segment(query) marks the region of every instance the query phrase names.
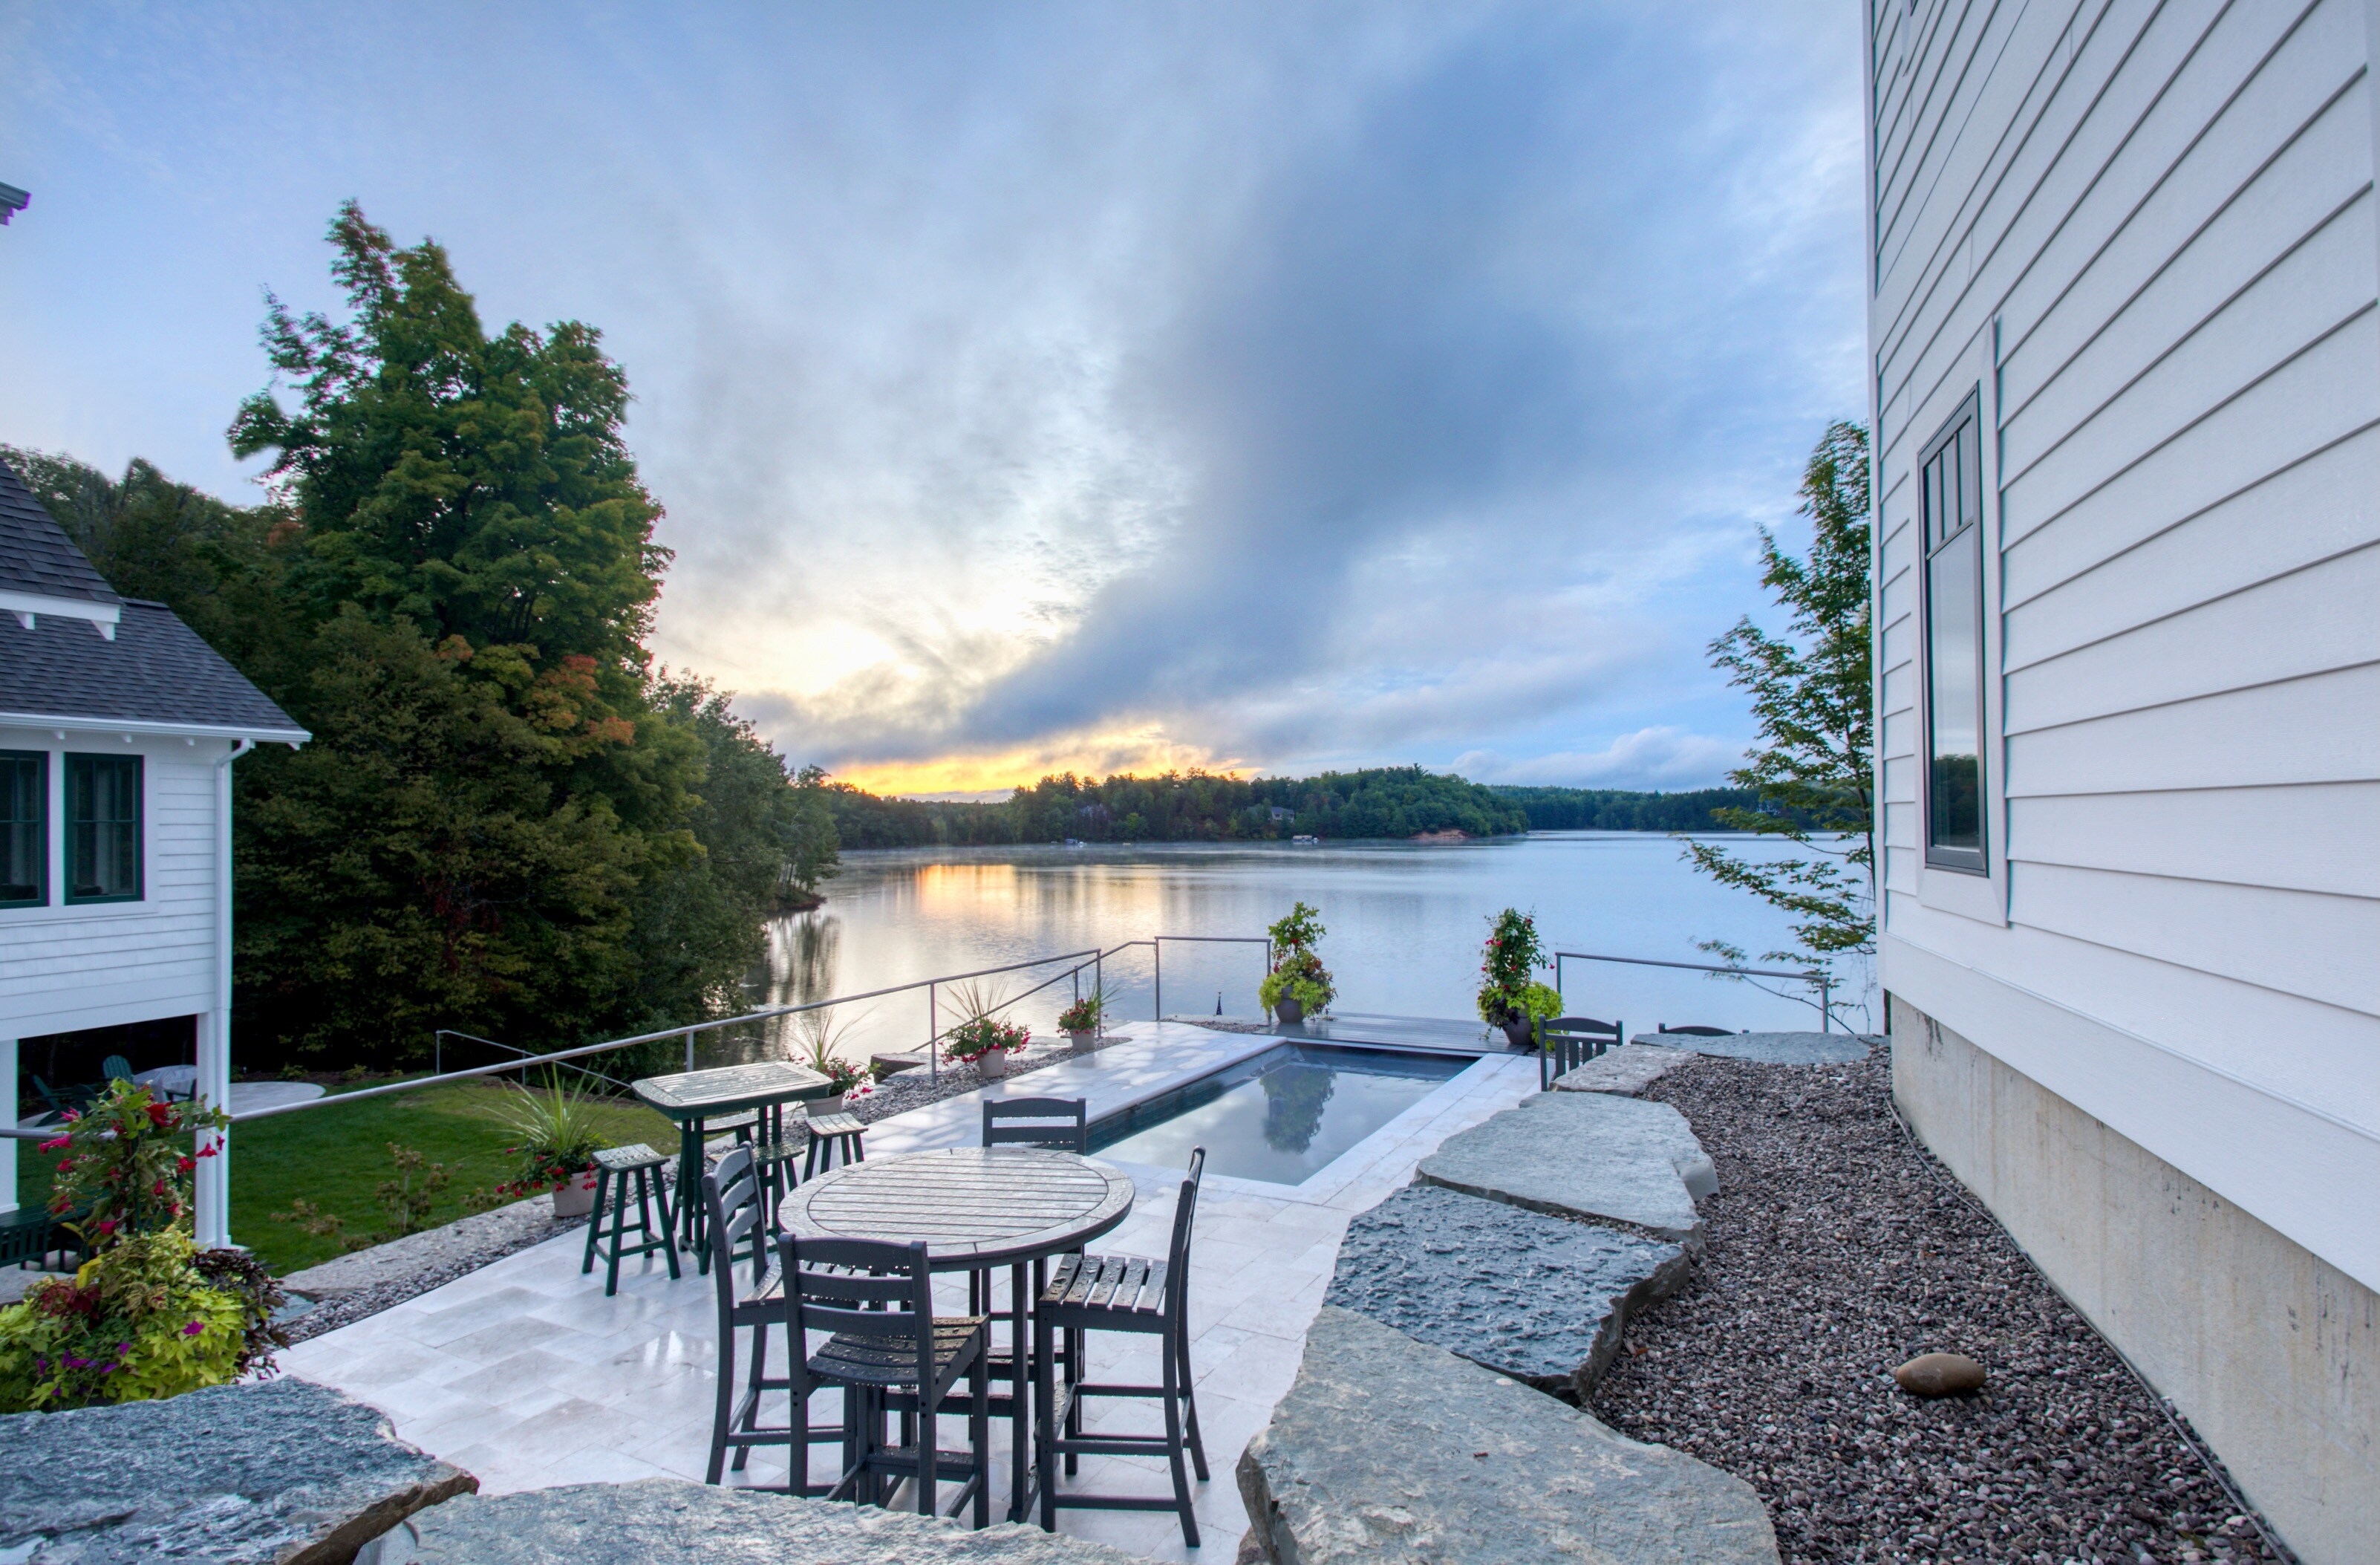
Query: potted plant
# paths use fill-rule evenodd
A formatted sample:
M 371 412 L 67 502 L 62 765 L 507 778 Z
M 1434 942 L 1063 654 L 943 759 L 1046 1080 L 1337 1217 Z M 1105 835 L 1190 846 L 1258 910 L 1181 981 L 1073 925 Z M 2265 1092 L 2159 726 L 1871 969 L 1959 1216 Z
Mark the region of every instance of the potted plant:
M 594 1152 L 611 1144 L 596 1127 L 593 1099 L 577 1091 L 565 1092 L 557 1084 L 542 1094 L 516 1085 L 508 1100 L 497 1108 L 495 1117 L 520 1143 L 507 1150 L 522 1157 L 522 1173 L 513 1181 L 497 1187 L 501 1193 L 524 1199 L 542 1190 L 551 1192 L 552 1212 L 556 1220 L 583 1217 L 592 1209 L 596 1182 Z
M 1326 933 L 1316 910 L 1301 901 L 1295 902 L 1290 913 L 1269 928 L 1274 948 L 1273 964 L 1259 987 L 1259 1004 L 1286 1025 L 1298 1024 L 1306 1015 L 1321 1013 L 1335 996 L 1334 984 L 1314 948 Z
M 805 1111 L 809 1119 L 820 1119 L 844 1112 L 851 1095 L 869 1092 L 873 1078 L 868 1070 L 841 1057 L 840 1046 L 849 1031 L 849 1024 L 836 1022 L 832 1007 L 798 1013 L 795 1021 L 801 1043 L 801 1063 L 829 1079 L 834 1089 L 830 1095 L 808 1101 Z
M 1096 995 L 1077 999 L 1059 1014 L 1057 1027 L 1068 1039 L 1071 1049 L 1076 1053 L 1087 1052 L 1094 1047 L 1098 1037 L 1103 1009 L 1101 996 Z
M 1006 1056 L 1012 1051 L 1023 1051 L 1031 1037 L 1026 1027 L 984 1015 L 962 1022 L 945 1033 L 945 1057 L 955 1062 L 976 1064 L 981 1076 L 987 1080 L 1002 1078 L 1006 1073 Z
M 1510 907 L 1494 916 L 1490 933 L 1483 948 L 1482 982 L 1475 1001 L 1482 1020 L 1503 1030 L 1512 1047 L 1524 1050 L 1534 1045 L 1536 1021 L 1560 1014 L 1562 1001 L 1559 992 L 1532 976 L 1547 963 L 1542 943 L 1531 916 Z

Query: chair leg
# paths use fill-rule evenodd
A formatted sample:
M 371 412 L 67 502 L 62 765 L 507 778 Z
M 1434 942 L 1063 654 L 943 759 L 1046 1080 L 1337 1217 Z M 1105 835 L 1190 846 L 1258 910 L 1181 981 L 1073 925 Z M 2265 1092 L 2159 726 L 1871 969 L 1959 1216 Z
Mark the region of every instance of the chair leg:
M 1037 1319 L 1034 1329 L 1035 1422 L 1035 1450 L 1036 1476 L 1039 1491 L 1039 1522 L 1044 1531 L 1054 1531 L 1056 1523 L 1056 1468 L 1053 1443 L 1057 1436 L 1055 1404 L 1057 1384 L 1053 1361 L 1054 1332 L 1046 1320 Z
M 721 1484 L 723 1474 L 735 1386 L 735 1331 L 733 1327 L 722 1326 L 718 1352 L 717 1394 L 706 1482 L 714 1486 Z
M 626 1185 L 629 1175 L 622 1173 L 613 1177 L 610 1192 L 613 1220 L 610 1237 L 605 1293 L 607 1297 L 615 1296 L 626 1226 Z M 602 1219 L 604 1192 L 599 1188 L 594 1221 L 600 1225 Z M 599 1174 L 599 1187 L 602 1181 Z
M 1187 1440 L 1196 1477 L 1200 1483 L 1210 1481 L 1210 1473 L 1203 1448 L 1195 1398 L 1195 1382 L 1193 1376 L 1185 1325 L 1177 1327 L 1176 1335 L 1179 1351 L 1181 1393 L 1185 1414 Z
M 1171 1332 L 1161 1346 L 1164 1419 L 1168 1458 L 1185 1547 L 1196 1549 L 1200 1544 L 1184 1458 L 1184 1439 L 1180 1399 L 1180 1377 L 1179 1354 Z
M 759 1426 L 762 1394 L 760 1384 L 765 1375 L 766 1343 L 769 1336 L 765 1324 L 754 1327 L 754 1338 L 748 1375 L 749 1399 L 745 1408 L 739 1433 L 748 1433 Z M 734 1471 L 743 1472 L 747 1464 L 751 1450 L 750 1445 L 738 1445 L 732 1465 Z
M 597 1253 L 598 1240 L 605 1209 L 605 1199 L 611 1171 L 599 1167 L 597 1186 L 582 1262 L 582 1277 L 590 1271 Z
M 649 1241 L 657 1236 L 651 1226 L 648 1200 L 661 1196 L 654 1187 L 658 1175 L 653 1169 L 639 1170 L 639 1219 L 644 1230 L 643 1237 Z M 682 1277 L 674 1231 L 667 1223 L 666 1200 L 660 1199 L 664 1223 L 657 1233 L 672 1280 L 678 1280 Z
M 938 1472 L 937 1430 L 939 1407 L 928 1405 L 926 1394 L 929 1388 L 920 1385 L 917 1422 L 917 1432 L 914 1448 L 917 1453 L 917 1510 L 919 1515 L 929 1518 L 937 1516 L 936 1497 Z
M 980 1530 L 990 1524 L 990 1477 L 989 1339 L 988 1332 L 984 1351 L 978 1355 L 971 1376 L 971 1402 L 969 1417 L 969 1437 L 976 1476 L 973 1519 L 974 1529 Z M 1021 1400 L 1025 1393 L 1021 1380 L 1014 1386 L 1014 1394 Z

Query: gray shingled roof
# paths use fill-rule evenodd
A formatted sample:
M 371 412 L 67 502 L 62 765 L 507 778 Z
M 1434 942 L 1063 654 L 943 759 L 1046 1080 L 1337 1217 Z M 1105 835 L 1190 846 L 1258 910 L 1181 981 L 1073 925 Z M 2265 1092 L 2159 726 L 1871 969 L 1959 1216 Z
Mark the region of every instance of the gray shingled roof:
M 114 605 L 121 600 L 4 459 L 0 460 L 0 589 Z
M 300 727 L 161 604 L 127 600 L 113 642 L 87 620 L 62 616 L 38 616 L 36 629 L 26 630 L 15 615 L 0 613 L 0 712 L 70 719 L 124 720 L 302 738 Z

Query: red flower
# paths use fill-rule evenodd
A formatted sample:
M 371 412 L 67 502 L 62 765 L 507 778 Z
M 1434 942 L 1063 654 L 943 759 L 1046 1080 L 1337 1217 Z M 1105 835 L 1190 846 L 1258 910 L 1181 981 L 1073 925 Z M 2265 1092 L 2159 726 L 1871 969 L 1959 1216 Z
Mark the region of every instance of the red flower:
M 187 1173 L 192 1170 L 195 1167 L 194 1159 L 187 1155 L 177 1158 L 177 1167 L 179 1171 Z
M 145 1111 L 153 1127 L 161 1129 L 169 1128 L 172 1117 L 171 1111 L 164 1104 L 152 1103 L 145 1106 Z

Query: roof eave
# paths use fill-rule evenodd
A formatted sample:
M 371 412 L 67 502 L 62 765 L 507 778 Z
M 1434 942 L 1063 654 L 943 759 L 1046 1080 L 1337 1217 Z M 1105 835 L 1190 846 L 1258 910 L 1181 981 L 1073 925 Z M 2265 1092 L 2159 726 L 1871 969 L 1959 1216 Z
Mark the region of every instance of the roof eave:
M 261 726 L 165 722 L 145 719 L 119 718 L 91 714 L 32 713 L 0 711 L 0 727 L 76 731 L 250 740 L 255 743 L 274 742 L 297 746 L 311 740 L 311 732 L 296 727 L 279 727 Z

